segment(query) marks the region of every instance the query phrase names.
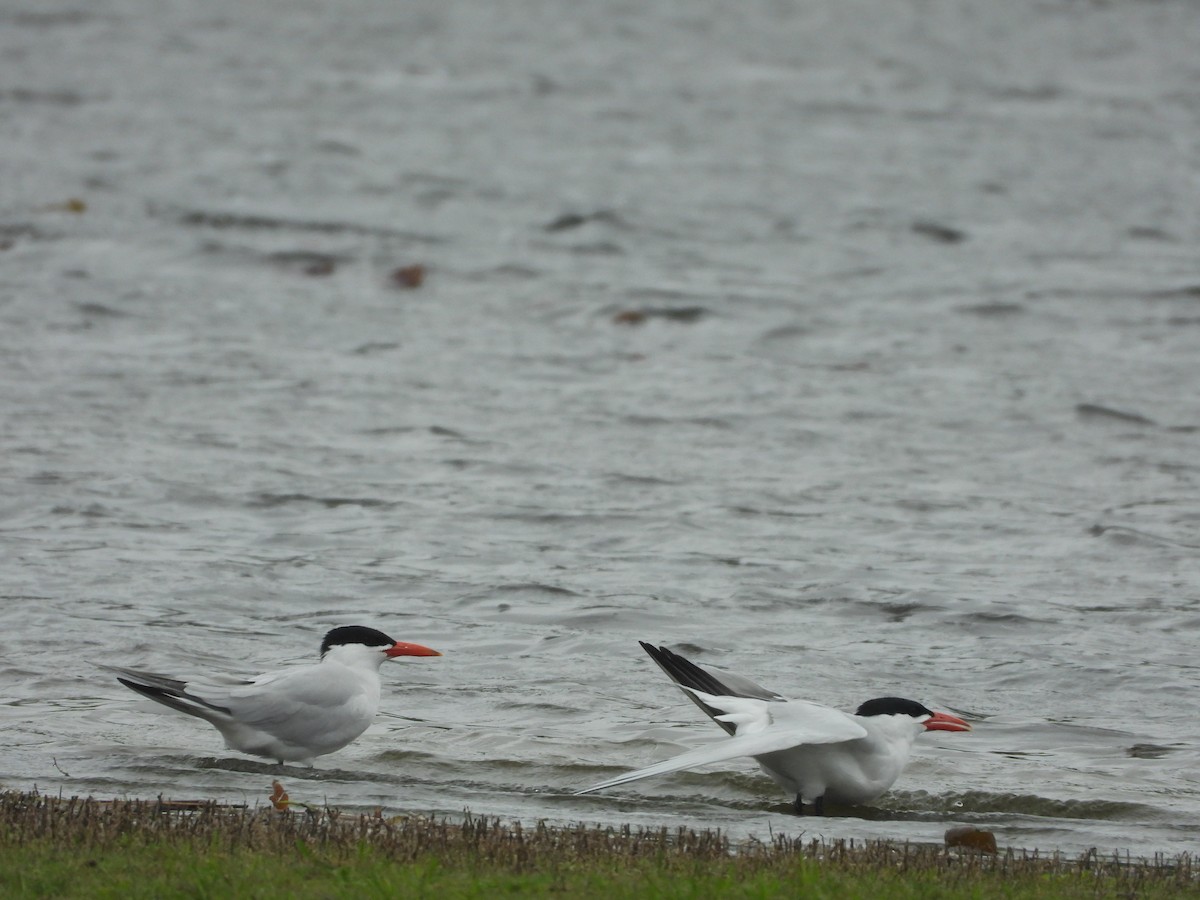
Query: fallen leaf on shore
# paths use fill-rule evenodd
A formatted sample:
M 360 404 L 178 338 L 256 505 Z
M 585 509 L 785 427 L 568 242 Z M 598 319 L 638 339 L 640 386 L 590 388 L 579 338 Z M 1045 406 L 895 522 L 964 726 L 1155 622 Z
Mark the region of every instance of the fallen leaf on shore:
M 958 847 L 982 853 L 997 854 L 996 838 L 992 832 L 981 830 L 973 826 L 959 826 L 947 830 L 944 837 L 946 848 Z
M 290 802 L 288 795 L 279 781 L 275 780 L 272 783 L 273 790 L 270 796 L 270 800 L 275 809 L 279 811 L 285 811 L 289 808 Z

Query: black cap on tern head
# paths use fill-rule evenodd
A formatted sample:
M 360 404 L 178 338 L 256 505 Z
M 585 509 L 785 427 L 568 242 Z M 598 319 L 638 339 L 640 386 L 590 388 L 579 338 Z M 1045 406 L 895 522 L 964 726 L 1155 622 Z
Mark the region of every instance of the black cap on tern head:
M 396 641 L 379 630 L 363 626 L 341 626 L 328 632 L 323 641 L 320 651 L 322 658 L 330 648 L 334 646 L 350 644 L 360 644 L 370 647 L 390 647 L 396 644 Z
M 923 716 L 934 716 L 933 712 L 923 705 L 915 701 L 896 697 L 884 697 L 863 702 L 855 713 L 860 716 L 895 715 L 907 715 L 917 718 Z

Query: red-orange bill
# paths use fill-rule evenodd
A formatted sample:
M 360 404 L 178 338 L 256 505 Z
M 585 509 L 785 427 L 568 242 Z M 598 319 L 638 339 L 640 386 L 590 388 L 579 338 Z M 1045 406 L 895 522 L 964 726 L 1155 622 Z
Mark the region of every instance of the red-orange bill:
M 968 731 L 972 730 L 971 726 L 963 720 L 951 714 L 940 712 L 935 712 L 930 719 L 925 722 L 925 730 Z
M 392 647 L 385 651 L 385 655 L 392 658 L 400 656 L 420 656 L 424 657 L 433 656 L 442 656 L 440 652 L 418 644 L 398 641 Z

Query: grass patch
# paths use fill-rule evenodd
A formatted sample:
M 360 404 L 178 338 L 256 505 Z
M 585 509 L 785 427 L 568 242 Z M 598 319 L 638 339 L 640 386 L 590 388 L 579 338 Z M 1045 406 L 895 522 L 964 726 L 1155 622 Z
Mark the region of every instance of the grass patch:
M 1188 856 L 1137 864 L 1087 856 L 1071 860 L 1025 853 L 974 854 L 928 845 L 804 841 L 784 838 L 733 844 L 720 832 L 658 829 L 532 826 L 471 817 L 459 822 L 423 818 L 341 814 L 334 810 L 280 811 L 270 807 L 254 810 L 217 805 L 63 799 L 20 793 L 0 793 L 0 897 L 170 898 L 413 897 L 462 898 L 548 896 L 579 898 L 772 898 L 789 895 L 816 898 L 997 898 L 1200 897 L 1200 882 Z

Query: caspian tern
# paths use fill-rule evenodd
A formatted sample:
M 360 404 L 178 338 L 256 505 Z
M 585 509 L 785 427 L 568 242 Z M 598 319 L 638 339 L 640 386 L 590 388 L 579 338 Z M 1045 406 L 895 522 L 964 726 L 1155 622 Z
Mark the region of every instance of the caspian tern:
M 117 667 L 101 666 L 118 675 L 118 681 L 128 688 L 170 708 L 206 720 L 219 731 L 230 749 L 283 762 L 298 762 L 310 765 L 312 758 L 339 750 L 361 735 L 374 720 L 381 694 L 380 667 L 385 660 L 403 656 L 441 656 L 439 652 L 415 643 L 398 642 L 376 629 L 360 626 L 342 626 L 329 631 L 322 642 L 319 663 L 289 668 L 246 679 L 221 675 L 183 680 L 164 675 Z
M 972 726 L 954 715 L 932 711 L 916 701 L 888 696 L 864 702 L 853 715 L 806 701 L 788 699 L 744 677 L 719 670 L 704 669 L 667 649 L 640 642 L 642 647 L 684 693 L 730 735 L 729 739 L 693 750 L 654 765 L 604 781 L 577 793 L 584 794 L 649 777 L 743 756 L 753 756 L 767 775 L 795 798 L 794 811 L 803 815 L 805 801 L 813 805 L 815 814 L 823 814 L 825 801 L 855 804 L 869 802 L 886 792 L 903 772 L 916 736 L 926 731 L 970 731 Z

